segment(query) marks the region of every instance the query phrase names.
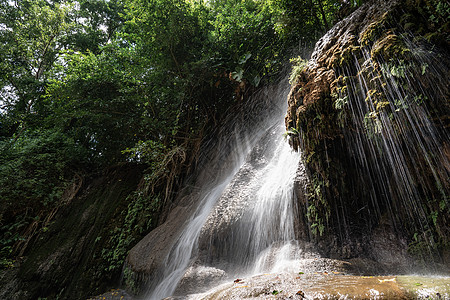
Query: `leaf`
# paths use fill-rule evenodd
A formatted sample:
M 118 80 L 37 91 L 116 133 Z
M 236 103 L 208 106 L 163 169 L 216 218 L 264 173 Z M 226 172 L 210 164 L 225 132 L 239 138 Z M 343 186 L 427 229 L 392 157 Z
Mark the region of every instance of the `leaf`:
M 427 62 L 426 64 L 425 62 L 422 66 L 422 74 L 423 76 L 426 72 L 426 69 L 428 66 Z
M 253 79 L 253 85 L 256 87 L 258 87 L 261 80 L 260 76 L 258 75 L 256 75 Z
M 246 62 L 252 55 L 251 53 L 247 53 L 243 55 L 240 59 L 238 63 L 239 64 L 241 65 L 246 63 Z
M 295 294 L 301 296 L 303 299 L 305 297 L 305 293 L 302 291 L 300 290 Z
M 235 71 L 231 73 L 232 79 L 237 80 L 235 81 L 241 82 L 243 78 L 243 76 L 244 70 L 242 68 L 238 67 Z

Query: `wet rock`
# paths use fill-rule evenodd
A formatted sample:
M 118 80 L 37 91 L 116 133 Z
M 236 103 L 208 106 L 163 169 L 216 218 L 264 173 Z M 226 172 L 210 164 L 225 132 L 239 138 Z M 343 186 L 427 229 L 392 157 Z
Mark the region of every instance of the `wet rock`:
M 386 217 L 381 219 L 381 223 L 375 229 L 370 240 L 370 247 L 371 255 L 374 259 L 382 264 L 387 272 L 398 274 L 404 274 L 413 271 L 413 260 L 407 251 L 408 247 L 406 240 L 396 234 Z
M 238 223 L 249 207 L 254 207 L 256 199 L 256 193 L 263 183 L 262 179 L 256 182 L 255 178 L 264 178 L 264 168 L 273 156 L 274 149 L 268 147 L 269 141 L 275 139 L 280 141 L 281 135 L 279 124 L 267 130 L 249 154 L 246 162 L 240 169 L 218 200 L 217 203 L 205 222 L 200 233 L 199 244 L 200 251 L 206 251 L 205 255 L 209 256 L 212 259 L 218 258 L 222 255 L 227 256 L 227 253 L 219 253 L 223 247 L 233 239 L 230 235 L 236 234 L 239 229 L 238 227 L 243 225 Z
M 106 293 L 93 297 L 88 298 L 87 300 L 133 300 L 133 299 L 126 291 L 118 289 L 114 289 Z
M 178 237 L 183 228 L 183 225 L 190 215 L 193 208 L 192 204 L 188 206 L 178 206 L 173 209 L 169 215 L 167 221 L 158 227 L 145 237 L 136 245 L 131 249 L 127 257 L 127 264 L 131 267 L 134 272 L 139 273 L 150 274 L 162 265 L 166 256 Z M 146 281 L 151 279 L 150 276 Z
M 413 18 L 417 26 L 422 28 L 422 34 L 444 24 L 428 24 L 427 11 L 433 10 L 428 4 L 421 1 L 412 6 L 410 1 L 389 1 L 377 0 L 368 2 L 336 25 L 318 41 L 310 60 L 299 76 L 288 97 L 288 108 L 285 120 L 287 130 L 294 127 L 300 134 L 290 136 L 293 149 L 301 149 L 309 179 L 306 197 L 298 197 L 299 210 L 307 216 L 305 224 L 310 224 L 309 236 L 323 256 L 351 259 L 359 258 L 379 261 L 384 271 L 393 270 L 404 272 L 417 265 L 418 260 L 441 260 L 447 250 L 449 232 L 447 199 L 450 192 L 448 177 L 450 173 L 450 163 L 446 150 L 449 137 L 447 129 L 450 106 L 448 38 L 443 38 L 442 42 L 434 44 L 406 29 L 404 20 Z M 431 213 L 435 217 L 430 225 Z M 411 262 L 413 252 L 416 262 Z
M 248 278 L 244 278 L 241 282 L 224 284 L 203 294 L 192 295 L 186 298 L 207 300 L 220 299 L 404 299 L 447 299 L 450 295 L 450 280 L 447 276 L 442 278 L 424 277 L 368 276 L 354 276 L 338 274 L 331 272 L 325 273 L 309 273 L 301 274 L 287 273 L 258 275 Z
M 127 272 L 126 279 L 127 284 L 136 294 L 144 294 L 150 286 L 157 285 L 162 275 L 167 269 L 166 260 L 188 222 L 195 212 L 199 212 L 204 206 L 202 201 L 210 196 L 212 191 L 219 193 L 218 189 L 223 182 L 228 182 L 229 178 L 236 166 L 241 164 L 251 148 L 266 134 L 267 124 L 273 124 L 283 113 L 278 100 L 280 95 L 286 96 L 288 91 L 287 82 L 273 87 L 267 87 L 246 102 L 241 112 L 229 116 L 222 126 L 218 126 L 215 136 L 210 141 L 206 140 L 201 150 L 200 159 L 196 170 L 187 181 L 185 188 L 181 189 L 171 205 L 167 205 L 162 223 L 158 227 L 137 243 L 127 256 L 126 265 Z M 234 216 L 239 214 L 242 207 L 237 206 L 233 209 L 221 205 L 216 211 L 216 216 L 230 216 L 223 218 L 223 228 L 233 223 Z M 248 193 L 248 190 L 238 190 L 235 184 L 234 188 L 229 188 L 225 193 L 236 195 Z M 240 176 L 243 178 L 252 176 L 252 170 L 244 168 Z M 253 158 L 253 163 L 256 168 L 265 162 L 263 158 Z M 265 145 L 261 144 L 256 151 L 265 152 Z M 194 229 L 192 239 L 196 240 L 197 236 Z M 209 243 L 208 239 L 203 239 L 201 243 Z M 182 254 L 189 256 L 191 249 L 185 251 L 190 252 Z M 213 199 L 218 201 L 219 195 Z M 188 245 L 187 241 L 182 245 Z
M 226 273 L 222 270 L 216 268 L 200 266 L 192 266 L 186 271 L 177 288 L 173 295 L 184 295 L 201 292 L 205 291 L 213 285 L 217 285 L 217 282 L 223 281 L 226 277 Z

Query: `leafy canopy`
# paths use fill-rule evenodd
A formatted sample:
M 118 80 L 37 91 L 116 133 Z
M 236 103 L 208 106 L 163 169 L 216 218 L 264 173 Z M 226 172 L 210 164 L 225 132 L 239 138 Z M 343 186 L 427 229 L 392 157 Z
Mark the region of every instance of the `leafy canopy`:
M 277 78 L 295 49 L 312 42 L 335 21 L 335 12 L 344 6 L 338 1 L 246 0 L 28 0 L 15 1 L 0 0 L 0 127 L 0 195 L 2 199 L 1 232 L 9 237 L 0 241 L 1 263 L 7 266 L 19 242 L 30 236 L 27 226 L 44 226 L 42 220 L 61 204 L 62 193 L 77 174 L 90 174 L 119 162 L 134 161 L 149 165 L 146 187 L 134 201 L 144 208 L 157 198 L 166 203 L 192 166 L 204 137 L 212 133 L 215 126 L 240 105 L 257 89 Z M 144 219 L 135 209 L 131 209 L 133 216 L 127 214 L 126 220 Z M 120 258 L 114 257 L 115 265 L 120 265 Z

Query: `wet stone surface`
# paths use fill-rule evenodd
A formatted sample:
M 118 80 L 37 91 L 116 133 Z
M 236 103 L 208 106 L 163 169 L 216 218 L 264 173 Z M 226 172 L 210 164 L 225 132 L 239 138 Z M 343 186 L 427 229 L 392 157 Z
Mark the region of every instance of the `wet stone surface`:
M 298 273 L 264 274 L 247 278 L 237 279 L 232 282 L 224 284 L 203 294 L 191 295 L 188 299 L 273 299 L 450 299 L 450 277 L 398 276 L 360 276 L 344 275 L 338 272 L 326 272 L 304 273 Z

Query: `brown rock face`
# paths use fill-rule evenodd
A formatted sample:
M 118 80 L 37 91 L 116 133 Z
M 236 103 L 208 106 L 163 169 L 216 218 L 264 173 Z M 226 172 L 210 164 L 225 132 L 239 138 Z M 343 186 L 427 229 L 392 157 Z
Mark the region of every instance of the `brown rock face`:
M 450 104 L 450 68 L 448 21 L 443 19 L 432 23 L 430 17 L 434 9 L 430 3 L 422 1 L 379 1 L 368 2 L 329 31 L 317 44 L 311 59 L 298 77 L 288 97 L 288 110 L 285 120 L 286 128 L 291 130 L 290 142 L 294 149 L 301 149 L 310 179 L 308 198 L 299 201 L 307 215 L 312 235 L 322 252 L 328 255 L 348 258 L 363 255 L 379 261 L 376 251 L 385 239 L 386 249 L 397 239 L 396 252 L 403 258 L 411 253 L 417 257 L 428 251 L 428 257 L 438 257 L 448 246 L 449 226 L 448 222 L 450 185 L 448 179 L 450 175 L 449 160 L 447 153 Z M 380 225 L 389 233 L 389 239 L 380 234 Z M 439 38 L 429 34 L 437 31 Z M 376 248 L 371 240 L 377 240 Z M 405 259 L 403 265 L 409 264 Z
M 289 128 L 298 126 L 296 121 L 305 110 L 307 106 L 311 105 L 331 95 L 332 90 L 334 91 L 336 87 L 333 83 L 337 77 L 335 71 L 336 67 L 342 65 L 347 58 L 354 52 L 358 50 L 360 45 L 365 42 L 366 35 L 373 31 L 373 27 L 381 25 L 389 12 L 400 5 L 400 1 L 372 1 L 371 5 L 365 5 L 334 27 L 323 37 L 317 42 L 315 50 L 307 67 L 300 76 L 292 89 L 288 99 L 289 109 L 286 118 L 286 127 Z

